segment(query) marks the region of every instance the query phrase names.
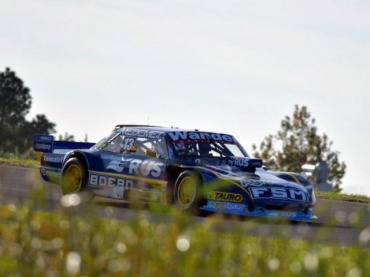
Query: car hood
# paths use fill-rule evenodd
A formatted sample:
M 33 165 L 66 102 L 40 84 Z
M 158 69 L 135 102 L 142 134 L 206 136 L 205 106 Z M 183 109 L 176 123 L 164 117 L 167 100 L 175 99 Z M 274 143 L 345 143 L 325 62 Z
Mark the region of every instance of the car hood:
M 245 187 L 254 186 L 260 186 L 262 185 L 269 186 L 288 187 L 300 189 L 303 188 L 302 185 L 297 184 L 293 182 L 286 181 L 272 174 L 264 169 L 260 168 L 255 169 L 255 172 L 246 172 L 237 167 L 233 167 L 228 165 L 216 165 L 203 163 L 198 165 L 205 170 L 215 173 L 218 177 L 222 177 L 238 181 Z
M 261 168 L 257 168 L 252 172 L 248 172 L 243 168 L 236 166 L 231 166 L 226 163 L 221 163 L 217 164 L 204 162 L 197 165 L 198 169 L 206 173 L 215 175 L 221 179 L 234 181 L 241 188 L 248 191 L 250 196 L 254 202 L 264 202 L 269 201 L 269 203 L 278 205 L 297 204 L 306 204 L 310 202 L 310 196 L 306 188 L 302 185 L 282 179 Z

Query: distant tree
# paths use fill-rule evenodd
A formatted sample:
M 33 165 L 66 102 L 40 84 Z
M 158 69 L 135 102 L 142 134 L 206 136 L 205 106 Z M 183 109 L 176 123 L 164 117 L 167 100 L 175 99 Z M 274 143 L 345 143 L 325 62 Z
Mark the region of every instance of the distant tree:
M 300 107 L 296 104 L 292 119 L 287 115 L 281 122 L 281 130 L 273 135 L 268 135 L 260 144 L 258 148 L 255 144 L 252 147 L 254 152 L 253 154 L 256 158 L 260 158 L 264 160 L 264 164 L 273 170 L 279 170 L 300 172 L 303 164 L 316 164 L 321 161 L 325 161 L 328 165 L 330 169 L 328 181 L 332 183 L 336 191 L 340 191 L 340 184 L 346 170 L 346 163 L 338 161 L 339 152 L 330 150 L 333 142 L 329 140 L 326 134 L 319 135 L 315 124 L 315 120 L 308 111 L 305 106 Z
M 23 85 L 23 81 L 16 76 L 15 73 L 8 68 L 6 68 L 5 72 L 0 72 L 0 97 L 1 101 L 0 118 L 0 123 L 2 127 L 4 123 L 5 124 L 17 124 L 25 120 L 25 115 L 28 113 L 32 103 L 32 100 L 29 89 Z
M 36 134 L 50 134 L 55 133 L 55 124 L 49 121 L 48 120 L 45 115 L 41 114 L 37 114 L 35 118 L 30 121 L 23 122 L 25 123 L 20 126 L 18 133 L 17 131 L 18 137 L 17 142 L 18 150 L 21 154 L 22 153 L 28 149 L 32 144 L 33 140 L 33 136 Z
M 38 114 L 29 124 L 31 125 L 31 129 L 34 133 L 39 134 L 51 134 L 56 132 L 55 129 L 55 124 L 49 121 L 48 120 L 45 115 L 41 114 Z
M 68 132 L 66 132 L 65 131 L 64 136 L 60 134 L 58 138 L 59 140 L 64 141 L 74 141 L 75 139 L 74 140 L 74 135 L 68 134 Z
M 32 99 L 28 88 L 24 86 L 23 81 L 16 76 L 15 73 L 8 68 L 6 68 L 5 72 L 0 72 L 0 150 L 7 150 L 11 145 L 11 141 L 16 140 L 16 131 L 25 121 L 25 115 L 28 113 L 32 103 Z
M 31 147 L 32 143 L 33 135 L 38 133 L 49 134 L 55 132 L 55 124 L 48 121 L 45 115 L 38 115 L 30 122 L 26 121 L 25 117 L 28 113 L 32 104 L 32 99 L 29 88 L 25 87 L 22 80 L 15 75 L 17 74 L 6 67 L 5 72 L 0 72 L 0 152 L 22 152 Z

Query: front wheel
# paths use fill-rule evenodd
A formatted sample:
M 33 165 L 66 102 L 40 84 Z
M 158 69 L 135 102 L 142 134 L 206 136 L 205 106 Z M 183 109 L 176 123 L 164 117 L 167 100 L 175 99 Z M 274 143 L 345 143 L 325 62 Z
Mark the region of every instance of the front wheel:
M 62 172 L 61 185 L 61 189 L 63 194 L 68 194 L 77 193 L 83 191 L 86 185 L 87 181 L 87 171 L 83 164 L 81 163 L 79 159 L 75 158 L 70 158 L 66 163 L 64 167 Z
M 182 210 L 194 211 L 198 210 L 199 204 L 202 198 L 202 188 L 201 181 L 198 175 L 194 173 L 189 171 L 184 171 L 186 172 L 181 173 L 177 179 L 175 185 L 173 193 L 174 193 L 174 204 Z

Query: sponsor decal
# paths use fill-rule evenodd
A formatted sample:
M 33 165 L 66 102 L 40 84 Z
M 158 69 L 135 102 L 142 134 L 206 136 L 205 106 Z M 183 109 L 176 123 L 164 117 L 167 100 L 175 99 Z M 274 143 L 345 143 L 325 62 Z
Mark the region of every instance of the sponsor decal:
M 245 187 L 254 186 L 261 186 L 267 183 L 265 182 L 263 182 L 257 179 L 242 179 L 241 182 L 242 187 L 247 188 Z
M 133 186 L 134 181 L 132 180 L 107 176 L 104 175 L 90 174 L 89 181 L 89 186 L 94 187 L 105 187 L 112 188 L 111 195 L 114 198 L 123 198 L 125 190 L 128 189 L 132 188 Z
M 151 160 L 145 160 L 133 159 L 129 164 L 129 174 L 132 174 L 144 176 L 150 176 L 154 178 L 158 178 L 161 174 L 163 170 L 164 165 L 162 162 L 158 162 Z
M 235 141 L 234 137 L 230 135 L 223 134 L 217 133 L 197 132 L 192 132 L 180 131 L 178 132 L 169 132 L 168 134 L 173 141 L 186 140 L 211 140 L 229 142 L 234 143 Z
M 122 173 L 126 169 L 130 175 L 141 175 L 139 176 L 158 178 L 164 170 L 164 163 L 155 160 L 149 159 L 145 159 L 145 160 L 129 158 L 129 159 L 122 157 L 121 162 L 117 164 L 117 161 L 113 161 L 108 165 L 107 169 L 112 169 L 118 172 Z
M 243 200 L 243 196 L 240 194 L 224 192 L 213 191 L 208 193 L 208 199 L 219 201 L 238 202 L 242 202 Z
M 57 163 L 62 163 L 64 158 L 64 155 L 56 155 L 48 154 L 46 155 L 42 155 L 42 160 L 46 162 Z
M 122 150 L 127 151 L 128 151 L 133 147 L 135 140 L 136 139 L 128 137 L 124 139 L 123 143 Z
M 58 178 L 60 177 L 60 170 L 56 169 L 50 169 L 43 167 L 41 167 L 40 170 L 40 172 L 43 177 Z
M 300 201 L 305 201 L 307 200 L 307 196 L 305 192 L 301 190 L 291 188 L 263 187 L 252 187 L 248 189 L 251 193 L 254 199 L 282 199 L 280 200 L 288 199 Z
M 112 160 L 107 167 L 107 170 L 110 170 L 114 171 L 118 173 L 122 173 L 123 171 L 123 167 L 118 160 Z M 122 159 L 123 161 L 123 158 Z M 122 164 L 122 161 L 121 162 Z
M 35 135 L 34 138 L 34 142 L 33 147 L 35 151 L 46 152 L 52 152 L 53 148 L 54 137 L 53 136 L 43 135 Z
M 298 212 L 288 211 L 277 211 L 273 210 L 275 211 L 268 211 L 268 215 L 272 217 L 295 217 L 299 214 Z
M 185 150 L 185 145 L 183 141 L 176 141 L 174 144 L 175 150 Z
M 209 200 L 206 205 L 214 209 L 221 210 L 229 210 L 246 211 L 247 209 L 247 205 L 243 204 L 233 203 L 225 202 L 221 202 L 213 201 Z
M 41 135 L 39 136 L 34 137 L 38 140 L 46 142 L 52 142 L 53 140 L 53 136 Z
M 154 139 L 159 138 L 159 137 L 162 133 L 160 132 L 144 130 L 134 129 L 124 129 L 122 132 L 123 135 L 129 137 L 134 137 L 149 138 Z
M 231 165 L 243 167 L 248 167 L 249 165 L 249 160 L 248 158 L 236 157 L 231 157 L 229 161 L 230 166 Z
M 262 167 L 262 160 L 258 159 L 254 159 L 246 157 L 230 157 L 229 162 L 228 160 L 229 165 L 233 166 L 244 167 L 249 167 L 253 168 Z
M 89 179 L 89 186 L 96 187 L 112 187 L 110 188 L 120 187 L 125 189 L 132 188 L 133 186 L 133 180 L 130 180 L 121 178 L 117 178 L 109 176 L 93 174 L 90 174 Z
M 35 143 L 34 145 L 34 149 L 37 151 L 51 151 L 52 147 L 52 145 L 51 144 L 41 143 Z

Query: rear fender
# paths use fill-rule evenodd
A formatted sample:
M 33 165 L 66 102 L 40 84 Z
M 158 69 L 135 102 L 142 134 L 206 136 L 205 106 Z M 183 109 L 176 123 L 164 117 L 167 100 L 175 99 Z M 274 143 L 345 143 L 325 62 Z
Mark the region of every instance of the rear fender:
M 75 142 L 65 141 L 56 141 L 53 136 L 47 135 L 35 135 L 34 137 L 33 148 L 36 152 L 41 165 L 40 168 L 40 172 L 44 180 L 55 183 L 59 183 L 62 170 L 63 166 L 66 161 L 72 154 L 68 153 L 72 150 L 77 149 L 87 149 L 92 147 L 94 143 Z M 82 159 L 81 155 L 81 161 L 87 163 L 87 159 Z

